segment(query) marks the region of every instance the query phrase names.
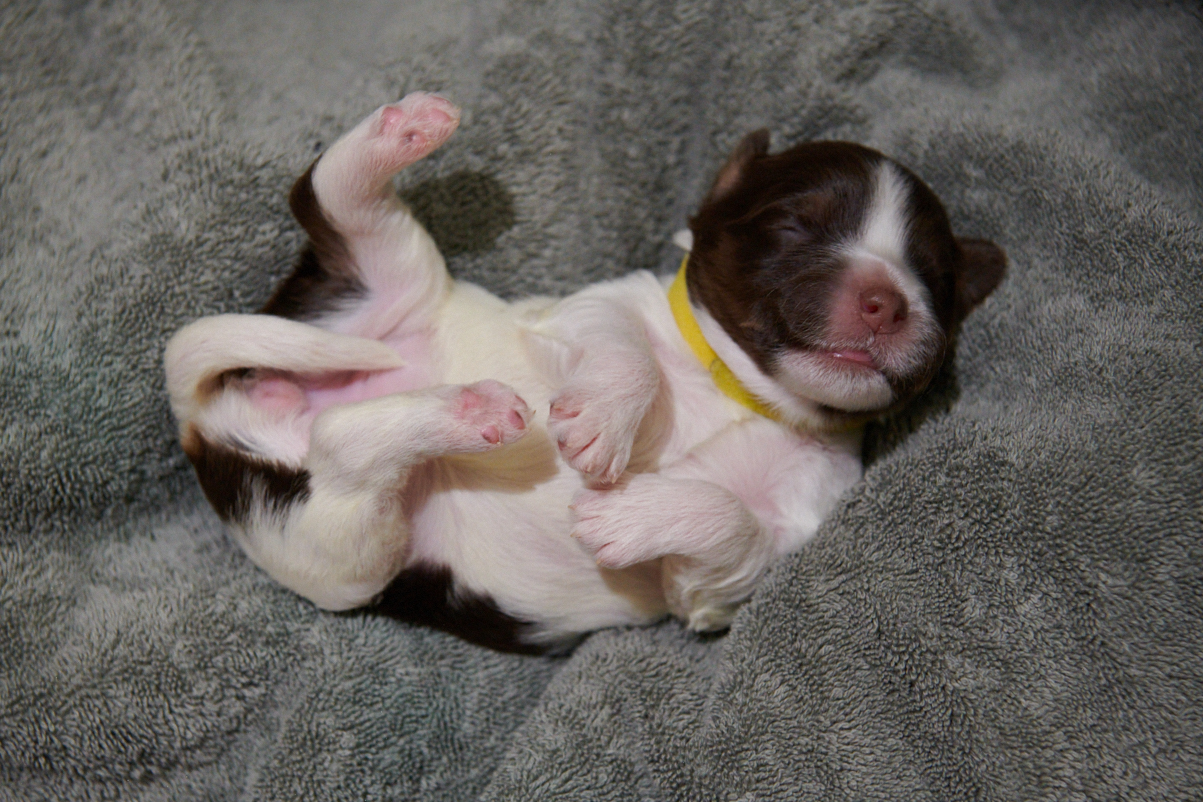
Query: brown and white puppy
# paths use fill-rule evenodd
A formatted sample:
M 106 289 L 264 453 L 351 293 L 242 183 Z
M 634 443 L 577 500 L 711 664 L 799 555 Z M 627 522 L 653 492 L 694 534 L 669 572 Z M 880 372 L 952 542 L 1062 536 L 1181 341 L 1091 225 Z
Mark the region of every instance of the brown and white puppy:
M 373 604 L 383 613 L 442 628 L 495 648 L 534 651 L 608 625 L 650 622 L 670 612 L 700 631 L 725 627 L 771 561 L 809 539 L 843 492 L 858 479 L 861 424 L 914 398 L 946 360 L 957 325 L 1001 280 L 1006 259 L 993 243 L 956 239 L 935 194 L 910 172 L 873 150 L 842 142 L 810 143 L 770 156 L 767 132 L 752 133 L 736 148 L 691 224 L 692 250 L 675 283 L 641 271 L 561 299 L 535 298 L 508 304 L 475 286 L 450 279 L 437 248 L 392 191 L 391 176 L 444 143 L 458 124 L 458 110 L 441 97 L 418 93 L 378 110 L 338 141 L 299 179 L 291 195 L 292 210 L 311 238 L 296 269 L 259 315 L 222 315 L 198 320 L 173 336 L 165 353 L 168 386 L 182 441 L 207 496 L 252 560 L 285 586 L 330 610 Z

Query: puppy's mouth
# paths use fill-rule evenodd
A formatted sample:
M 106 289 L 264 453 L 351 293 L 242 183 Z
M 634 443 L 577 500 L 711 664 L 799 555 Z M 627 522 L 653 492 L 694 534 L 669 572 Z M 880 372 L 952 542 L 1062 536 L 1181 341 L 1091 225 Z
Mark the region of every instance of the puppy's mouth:
M 859 371 L 868 370 L 880 373 L 880 368 L 874 356 L 867 351 L 855 349 L 837 349 L 820 353 L 820 356 L 828 360 L 837 367 Z
M 859 412 L 881 409 L 893 402 L 894 395 L 885 372 L 881 369 L 878 358 L 867 350 L 856 348 L 828 348 L 813 350 L 787 350 L 776 359 L 774 379 L 795 397 L 802 398 L 836 409 Z

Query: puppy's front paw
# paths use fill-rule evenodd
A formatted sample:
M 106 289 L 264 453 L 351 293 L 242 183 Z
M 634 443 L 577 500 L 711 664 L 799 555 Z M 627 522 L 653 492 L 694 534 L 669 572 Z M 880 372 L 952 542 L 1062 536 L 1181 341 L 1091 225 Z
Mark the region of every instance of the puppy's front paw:
M 474 384 L 455 388 L 451 403 L 451 412 L 461 449 L 468 451 L 482 451 L 513 442 L 525 435 L 533 412 L 511 388 L 497 381 L 486 380 Z
M 591 479 L 614 484 L 627 468 L 639 429 L 656 394 L 657 376 L 652 368 L 640 369 L 612 370 L 602 378 L 570 384 L 551 399 L 551 408 L 546 427 L 559 448 L 559 455 L 575 470 Z
M 639 421 L 623 420 L 621 410 L 612 409 L 598 400 L 592 404 L 587 392 L 563 392 L 552 401 L 547 426 L 565 462 L 585 476 L 605 482 L 615 482 L 627 468 Z
M 670 535 L 671 525 L 664 519 L 671 507 L 653 476 L 644 474 L 632 478 L 630 482 L 605 490 L 582 490 L 577 493 L 570 507 L 577 519 L 571 534 L 595 557 L 598 565 L 608 568 L 623 568 L 662 556 L 666 553 L 665 538 Z

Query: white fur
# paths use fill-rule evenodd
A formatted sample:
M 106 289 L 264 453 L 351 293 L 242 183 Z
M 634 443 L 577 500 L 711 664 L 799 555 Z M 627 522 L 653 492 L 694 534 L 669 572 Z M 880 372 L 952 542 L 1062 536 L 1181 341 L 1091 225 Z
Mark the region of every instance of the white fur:
M 902 180 L 894 166 L 887 162 L 881 162 L 876 169 L 871 205 L 857 240 L 849 245 L 851 250 L 863 250 L 891 264 L 903 264 L 905 257 L 905 240 L 907 227 L 905 202 L 906 196 Z M 900 280 L 907 282 L 907 292 L 922 292 L 921 285 L 910 276 L 900 276 Z
M 307 324 L 261 316 L 225 316 L 198 321 L 177 334 L 167 348 L 166 364 L 172 404 L 186 437 L 190 426 L 210 440 L 233 444 L 310 473 L 310 497 L 280 511 L 259 500 L 235 535 L 253 561 L 285 585 L 325 608 L 344 609 L 369 602 L 402 567 L 424 562 L 449 566 L 464 590 L 490 594 L 506 613 L 538 623 L 538 638 L 551 639 L 616 623 L 646 623 L 670 611 L 700 630 L 725 626 L 772 559 L 801 545 L 859 475 L 859 434 L 816 436 L 760 418 L 721 394 L 677 331 L 662 282 L 644 271 L 587 288 L 563 300 L 535 299 L 509 304 L 470 284 L 452 282 L 433 243 L 388 188 L 392 174 L 436 147 L 453 131 L 459 115 L 443 100 L 419 93 L 378 111 L 337 142 L 316 166 L 313 185 L 327 215 L 348 239 L 368 298 Z M 747 385 L 798 422 L 811 422 L 814 410 L 763 375 L 701 309 L 698 321 L 717 352 Z M 276 371 L 307 375 L 340 370 L 372 371 L 372 379 L 330 391 L 273 383 Z M 886 259 L 891 223 L 869 223 L 865 249 Z M 223 371 L 248 367 L 268 370 L 239 382 L 214 386 Z

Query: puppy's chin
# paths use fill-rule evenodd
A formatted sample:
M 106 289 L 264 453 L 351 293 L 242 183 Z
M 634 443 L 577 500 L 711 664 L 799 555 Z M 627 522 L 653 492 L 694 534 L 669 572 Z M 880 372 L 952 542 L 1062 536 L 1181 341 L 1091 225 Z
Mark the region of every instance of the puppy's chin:
M 780 386 L 794 396 L 828 407 L 849 412 L 873 412 L 887 408 L 896 400 L 888 379 L 874 364 L 872 358 L 863 352 L 855 351 L 813 352 L 790 350 L 777 358 L 773 377 Z

